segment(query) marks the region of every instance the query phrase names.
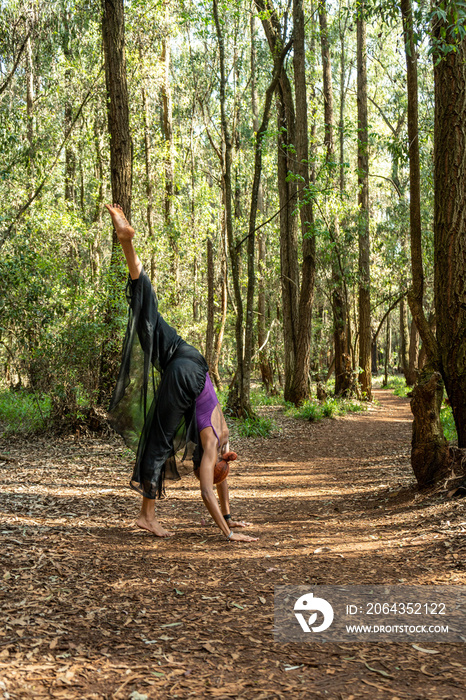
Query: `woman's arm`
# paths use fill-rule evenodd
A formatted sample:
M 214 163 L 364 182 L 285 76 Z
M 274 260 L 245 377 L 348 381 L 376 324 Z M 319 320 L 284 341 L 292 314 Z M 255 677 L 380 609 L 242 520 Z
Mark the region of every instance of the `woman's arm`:
M 204 503 L 214 521 L 225 536 L 232 541 L 255 541 L 259 538 L 255 538 L 237 533 L 232 532 L 228 522 L 226 522 L 221 511 L 213 489 L 214 469 L 217 459 L 217 440 L 212 428 L 207 428 L 201 431 L 201 438 L 203 449 L 203 454 L 199 471 L 201 494 Z M 221 505 L 226 505 L 226 502 Z
M 133 239 L 135 232 L 127 220 L 120 206 L 118 205 L 111 206 L 106 203 L 106 207 L 110 214 L 116 234 L 121 245 L 125 256 L 130 276 L 134 280 L 139 278 L 142 268 L 142 264 L 133 247 Z
M 229 492 L 228 486 L 227 479 L 216 485 L 218 497 L 220 502 L 221 511 L 224 516 L 230 515 Z M 227 525 L 231 528 L 240 528 L 247 527 L 251 525 L 251 523 L 244 521 L 237 521 L 230 518 L 226 521 Z

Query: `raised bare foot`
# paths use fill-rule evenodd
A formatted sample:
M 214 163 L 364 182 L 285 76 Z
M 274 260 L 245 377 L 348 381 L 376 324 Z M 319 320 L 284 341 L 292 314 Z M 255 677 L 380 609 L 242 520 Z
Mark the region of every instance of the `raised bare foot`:
M 136 519 L 136 525 L 142 529 L 144 529 L 159 537 L 165 538 L 173 535 L 174 533 L 164 529 L 155 517 L 151 519 L 148 519 L 141 515 Z
M 128 222 L 120 205 L 116 204 L 112 206 L 105 204 L 105 205 L 111 216 L 115 231 L 120 242 L 129 241 L 133 238 L 135 233 L 134 230 Z

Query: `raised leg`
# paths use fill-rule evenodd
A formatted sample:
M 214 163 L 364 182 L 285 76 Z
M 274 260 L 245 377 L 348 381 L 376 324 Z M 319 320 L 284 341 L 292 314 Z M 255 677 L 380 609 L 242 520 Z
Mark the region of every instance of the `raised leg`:
M 106 204 L 106 207 L 110 214 L 114 228 L 124 253 L 128 267 L 130 275 L 132 279 L 138 279 L 141 273 L 142 265 L 137 255 L 133 246 L 133 239 L 135 232 L 127 220 L 121 207 L 117 204 L 113 206 Z

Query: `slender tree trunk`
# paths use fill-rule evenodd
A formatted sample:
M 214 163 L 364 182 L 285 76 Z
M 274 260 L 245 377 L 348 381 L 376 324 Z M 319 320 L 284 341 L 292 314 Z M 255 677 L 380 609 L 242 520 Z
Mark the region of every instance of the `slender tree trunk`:
M 257 301 L 258 307 L 257 330 L 257 342 L 259 349 L 259 363 L 262 382 L 267 392 L 273 391 L 273 374 L 268 349 L 265 344 L 266 338 L 266 292 L 265 275 L 267 266 L 266 259 L 266 237 L 265 233 L 259 233 L 258 238 L 258 290 Z M 256 75 L 257 67 L 256 48 L 257 19 L 252 6 L 250 22 L 251 44 L 251 97 L 254 133 L 257 133 L 259 128 L 259 110 Z M 264 215 L 263 187 L 260 181 L 258 193 L 257 210 L 260 215 Z
M 240 404 L 240 390 L 243 374 L 244 349 L 243 338 L 243 304 L 239 276 L 239 267 L 238 252 L 234 235 L 233 224 L 232 197 L 232 179 L 231 175 L 232 157 L 232 141 L 227 121 L 226 106 L 226 84 L 225 55 L 224 40 L 219 17 L 218 0 L 213 0 L 213 12 L 219 50 L 220 76 L 219 92 L 220 102 L 222 138 L 221 152 L 222 172 L 222 180 L 225 214 L 225 222 L 230 260 L 236 310 L 235 336 L 236 342 L 236 355 L 237 363 L 236 380 L 231 387 L 228 402 L 231 409 L 237 415 L 242 415 L 242 408 Z
M 295 181 L 288 178 L 290 172 L 294 171 L 294 165 L 291 161 L 294 143 L 294 116 L 286 106 L 285 97 L 281 83 L 279 88 L 277 108 L 278 122 L 278 157 L 277 166 L 280 215 L 280 258 L 284 344 L 284 394 L 285 400 L 290 400 L 292 384 L 296 365 L 298 313 L 299 301 L 299 275 L 297 249 L 296 195 L 297 189 Z
M 435 64 L 434 70 L 435 90 L 434 167 L 435 196 L 434 203 L 434 264 L 437 335 L 440 365 L 457 430 L 459 448 L 466 448 L 466 218 L 466 42 L 463 38 L 456 46 L 455 51 L 442 56 Z M 457 42 L 457 36 L 450 36 L 447 28 L 450 23 L 454 23 L 454 4 L 450 3 L 446 24 L 440 23 L 434 27 L 435 39 L 442 41 L 441 29 L 446 29 L 446 41 Z
M 152 165 L 150 135 L 150 122 L 149 109 L 147 101 L 147 94 L 145 84 L 145 76 L 143 76 L 141 88 L 144 146 L 145 170 L 146 211 L 146 218 L 148 230 L 148 236 L 152 245 L 154 242 L 155 236 L 153 224 L 153 197 L 152 174 Z M 156 270 L 156 260 L 155 251 L 152 251 L 150 258 L 150 277 L 153 284 L 155 284 Z M 140 46 L 139 51 L 139 59 L 142 66 L 144 57 Z
M 107 102 L 108 128 L 111 139 L 110 162 L 113 202 L 120 204 L 129 222 L 131 220 L 132 160 L 132 144 L 129 126 L 129 110 L 126 71 L 124 28 L 124 9 L 123 0 L 102 0 L 103 4 L 102 24 L 107 92 Z M 113 241 L 112 258 L 121 259 L 120 248 L 117 237 L 114 231 Z
M 296 207 L 297 187 L 295 179 L 288 176 L 295 171 L 295 156 L 293 152 L 296 141 L 296 128 L 295 111 L 292 90 L 286 71 L 282 68 L 277 89 L 277 122 L 278 128 L 277 173 L 280 213 L 280 258 L 284 349 L 284 365 L 285 371 L 284 396 L 287 401 L 290 396 L 296 364 L 298 325 L 299 291 L 299 276 Z M 281 35 L 282 31 L 278 17 L 270 0 L 255 0 L 274 62 L 283 47 Z
M 400 4 L 402 15 L 407 68 L 408 130 L 410 173 L 410 232 L 411 244 L 412 288 L 407 296 L 413 318 L 426 347 L 428 362 L 421 374 L 418 382 L 413 391 L 411 406 L 414 417 L 411 462 L 413 470 L 420 486 L 424 486 L 443 477 L 449 465 L 449 455 L 440 420 L 440 409 L 443 392 L 443 383 L 439 371 L 439 348 L 426 320 L 423 308 L 424 277 L 423 272 L 420 197 L 420 171 L 418 117 L 417 51 L 414 38 L 413 17 L 411 0 L 401 0 Z M 434 165 L 435 192 L 434 205 L 434 248 L 437 252 L 435 216 L 438 211 L 439 184 L 435 167 L 436 161 Z M 434 130 L 435 149 L 438 154 L 438 96 L 436 92 L 436 120 Z M 445 183 L 451 184 L 448 180 L 451 175 L 447 168 L 442 174 Z M 441 200 L 441 209 L 448 209 L 447 198 Z M 448 160 L 448 149 L 441 157 L 444 163 Z M 453 83 L 448 87 L 448 99 L 449 105 Z M 466 114 L 463 107 L 463 113 L 459 120 L 462 125 Z M 438 268 L 434 270 L 437 279 Z M 449 115 L 446 119 L 452 124 Z M 450 336 L 447 342 L 451 342 Z M 444 298 L 442 304 L 446 303 Z
M 221 380 L 219 372 L 219 364 L 226 322 L 228 302 L 227 289 L 227 268 L 226 253 L 224 243 L 224 236 L 222 236 L 221 276 L 221 313 L 220 320 L 217 327 L 215 335 L 215 343 L 213 359 L 210 372 L 212 378 L 218 390 L 221 390 Z
M 129 222 L 131 220 L 132 156 L 132 145 L 129 124 L 129 111 L 126 72 L 124 33 L 124 9 L 123 0 L 102 0 L 102 28 L 106 79 L 108 128 L 111 140 L 110 151 L 110 166 L 112 189 L 112 201 L 121 205 Z M 102 350 L 101 363 L 99 401 L 107 400 L 114 382 L 120 358 L 121 343 L 116 324 L 117 308 L 122 301 L 126 275 L 126 270 L 123 264 L 123 258 L 115 231 L 113 231 L 112 251 L 108 278 L 107 307 L 105 318 L 106 330 Z
M 357 25 L 357 88 L 358 100 L 358 203 L 359 207 L 358 222 L 359 257 L 358 267 L 359 277 L 359 366 L 360 370 L 359 381 L 362 394 L 370 401 L 372 397 L 371 362 L 371 322 L 370 299 L 370 249 L 369 226 L 369 163 L 368 140 L 367 97 L 367 65 L 366 28 L 364 16 L 365 2 L 361 0 L 358 6 Z
M 344 165 L 345 161 L 345 150 L 344 146 L 345 128 L 344 120 L 346 96 L 345 81 L 346 64 L 345 33 L 347 21 L 343 29 L 340 28 L 340 106 L 339 123 L 338 127 L 339 131 L 340 161 L 340 193 L 345 193 L 345 169 Z
M 332 309 L 334 326 L 333 330 L 335 365 L 335 395 L 346 395 L 350 389 L 352 377 L 348 376 L 346 356 L 348 355 L 347 328 L 347 313 L 343 280 L 343 272 L 339 255 L 338 246 L 339 225 L 337 217 L 330 213 L 330 237 L 334 244 L 334 249 L 332 263 Z M 325 0 L 319 5 L 319 16 L 323 73 L 324 114 L 325 126 L 324 139 L 326 147 L 326 162 L 329 169 L 327 177 L 329 185 L 335 182 L 335 159 L 334 115 L 330 44 L 328 34 L 326 6 Z
M 214 347 L 214 298 L 215 276 L 213 249 L 212 239 L 209 236 L 206 243 L 207 247 L 207 314 L 206 337 L 205 356 L 208 366 L 212 366 Z
M 407 76 L 408 128 L 410 175 L 410 232 L 411 250 L 412 288 L 408 296 L 408 300 L 412 314 L 429 354 L 429 362 L 434 366 L 439 365 L 436 358 L 437 352 L 435 340 L 430 330 L 423 310 L 424 276 L 422 258 L 422 244 L 420 190 L 420 166 L 418 124 L 418 89 L 417 66 L 417 51 L 413 35 L 413 21 L 411 0 L 400 0 L 403 23 L 404 38 L 406 50 Z
M 266 343 L 267 336 L 266 333 L 266 296 L 265 273 L 267 264 L 266 261 L 266 248 L 265 235 L 263 234 L 258 237 L 258 314 L 257 331 L 259 351 L 259 358 L 261 377 L 262 382 L 267 392 L 274 393 L 273 371 L 269 356 L 269 352 Z
M 164 156 L 165 180 L 164 220 L 165 230 L 170 244 L 171 254 L 171 274 L 173 281 L 173 292 L 171 296 L 172 305 L 178 305 L 180 300 L 179 295 L 179 250 L 174 218 L 174 198 L 175 194 L 174 177 L 175 163 L 174 151 L 172 105 L 172 97 L 170 75 L 171 49 L 169 31 L 168 5 L 166 11 L 166 24 L 162 44 L 161 62 L 163 67 L 163 77 L 162 100 L 165 149 Z
M 26 44 L 26 49 L 25 53 L 26 59 L 26 107 L 27 129 L 27 136 L 29 152 L 28 153 L 28 187 L 31 194 L 34 189 L 34 161 L 35 157 L 34 138 L 34 74 L 32 52 L 32 43 L 29 35 Z
M 74 191 L 76 166 L 76 157 L 69 138 L 65 148 L 65 200 L 69 206 L 73 206 L 75 201 L 75 195 Z M 73 115 L 71 97 L 73 89 L 72 78 L 72 72 L 70 66 L 67 66 L 65 73 L 65 85 L 66 95 L 64 109 L 64 133 L 67 133 L 72 123 Z M 64 30 L 63 51 L 66 61 L 70 63 L 72 55 L 70 43 L 69 26 L 69 16 L 66 11 L 64 14 Z
M 248 281 L 247 288 L 247 299 L 245 333 L 244 359 L 243 374 L 241 388 L 241 410 L 243 414 L 251 414 L 250 401 L 251 367 L 252 361 L 254 319 L 253 320 L 255 280 L 255 236 L 262 166 L 263 143 L 267 132 L 273 98 L 282 70 L 283 60 L 286 54 L 285 48 L 274 56 L 274 69 L 272 79 L 266 91 L 263 110 L 262 121 L 256 133 L 255 145 L 254 171 L 250 207 L 247 249 Z
M 309 380 L 311 356 L 312 324 L 312 314 L 315 278 L 315 256 L 314 217 L 312 201 L 309 197 L 310 176 L 309 169 L 309 147 L 306 76 L 304 19 L 303 0 L 293 0 L 294 49 L 293 57 L 296 109 L 296 169 L 299 184 L 298 197 L 300 213 L 303 255 L 302 278 L 299 302 L 295 370 L 288 400 L 299 406 L 309 395 Z
M 197 322 L 199 318 L 198 282 L 198 256 L 196 242 L 197 237 L 196 226 L 195 182 L 195 172 L 194 133 L 194 120 L 195 102 L 193 101 L 191 116 L 190 141 L 191 193 L 191 223 L 193 247 L 194 252 L 193 259 L 193 300 L 192 304 L 193 314 L 193 321 Z
M 97 116 L 94 120 L 93 130 L 95 154 L 94 175 L 95 179 L 99 184 L 97 196 L 95 202 L 95 207 L 92 215 L 93 227 L 95 234 L 90 246 L 90 265 L 93 280 L 97 281 L 100 277 L 102 260 L 103 253 L 102 248 L 102 232 L 103 224 L 102 217 L 105 188 L 104 169 L 104 159 L 102 154 L 103 140 L 102 126 Z

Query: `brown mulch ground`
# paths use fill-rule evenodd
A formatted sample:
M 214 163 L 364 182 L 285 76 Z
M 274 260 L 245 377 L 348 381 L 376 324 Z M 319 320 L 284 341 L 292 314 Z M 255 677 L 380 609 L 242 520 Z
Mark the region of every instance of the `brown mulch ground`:
M 465 644 L 431 644 L 423 652 L 406 643 L 310 643 L 306 645 L 275 643 L 272 632 L 274 586 L 286 584 L 439 584 L 466 585 L 465 564 L 466 499 L 449 499 L 444 489 L 418 494 L 409 463 L 411 420 L 408 401 L 377 389 L 377 402 L 368 412 L 313 424 L 285 417 L 277 408 L 262 409 L 275 419 L 280 428 L 272 439 L 242 439 L 232 445 L 240 454 L 230 481 L 233 515 L 252 521 L 251 534 L 260 535 L 260 542 L 228 544 L 208 521 L 193 475 L 170 487 L 159 507 L 160 519 L 177 534 L 166 542 L 134 528 L 138 499 L 127 487 L 131 456 L 118 440 L 83 439 L 10 441 L 1 445 L 0 564 L 0 698 L 46 698 L 138 700 L 161 698 L 333 698 L 355 700 L 362 698 L 466 698 Z

